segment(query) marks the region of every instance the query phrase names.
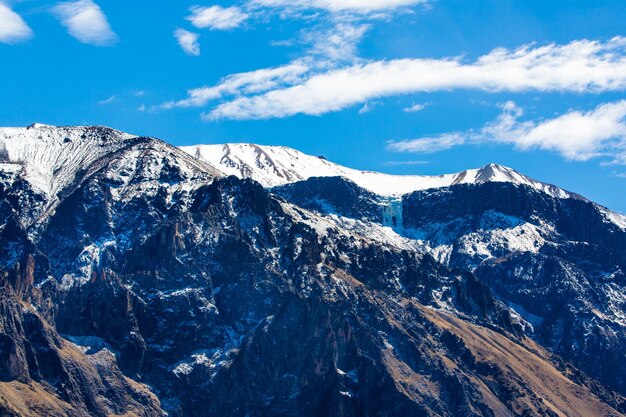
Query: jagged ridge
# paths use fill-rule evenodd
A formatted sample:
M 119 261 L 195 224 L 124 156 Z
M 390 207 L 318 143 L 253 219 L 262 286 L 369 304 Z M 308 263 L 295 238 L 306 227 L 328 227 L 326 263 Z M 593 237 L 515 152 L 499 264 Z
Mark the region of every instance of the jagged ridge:
M 434 176 L 404 175 L 392 175 L 369 171 L 362 171 L 341 166 L 322 158 L 308 155 L 293 149 L 281 146 L 265 146 L 250 144 L 225 144 L 223 145 L 198 145 L 181 147 L 188 153 L 209 163 L 226 174 L 246 178 L 252 178 L 267 187 L 283 185 L 317 176 L 322 177 L 339 176 L 349 179 L 365 189 L 381 195 L 399 195 L 425 189 L 446 187 L 458 184 L 477 184 L 489 182 L 507 182 L 526 185 L 559 198 L 569 198 L 575 195 L 560 188 L 533 180 L 510 168 L 495 164 L 490 164 L 481 168 L 468 170 L 457 173 Z

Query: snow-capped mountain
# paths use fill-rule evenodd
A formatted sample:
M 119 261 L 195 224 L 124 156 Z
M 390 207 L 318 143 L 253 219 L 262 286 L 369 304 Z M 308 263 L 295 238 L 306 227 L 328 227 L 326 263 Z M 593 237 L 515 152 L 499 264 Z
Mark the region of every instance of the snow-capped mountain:
M 275 187 L 293 183 L 315 177 L 340 177 L 350 180 L 362 188 L 381 196 L 393 198 L 416 191 L 438 188 L 443 188 L 461 184 L 479 184 L 498 182 L 527 186 L 556 198 L 565 199 L 585 199 L 581 196 L 565 190 L 557 186 L 541 182 L 528 177 L 511 168 L 496 164 L 490 164 L 481 168 L 466 170 L 462 172 L 432 176 L 418 175 L 394 175 L 348 168 L 319 157 L 308 155 L 294 149 L 282 146 L 267 146 L 251 144 L 231 143 L 228 144 L 183 146 L 181 149 L 198 159 L 207 163 L 223 174 L 252 179 L 267 187 Z M 626 216 L 598 206 L 608 220 L 626 230 Z
M 205 179 L 222 176 L 221 172 L 194 158 L 181 156 L 177 149 L 161 141 L 129 134 L 105 127 L 90 126 L 57 127 L 36 123 L 24 128 L 0 128 L 0 186 L 9 193 L 21 200 L 22 207 L 15 207 L 23 224 L 28 225 L 53 212 L 63 197 L 79 186 L 85 178 L 115 162 L 109 174 L 113 196 L 122 198 L 131 191 L 140 192 L 139 187 L 154 193 L 162 184 L 157 181 L 176 165 L 184 176 L 191 177 L 198 176 Z
M 224 144 L 222 145 L 198 145 L 181 147 L 184 151 L 210 164 L 224 173 L 242 178 L 251 178 L 267 187 L 279 186 L 315 177 L 332 177 L 337 176 L 347 178 L 363 188 L 380 195 L 390 196 L 403 194 L 426 189 L 447 187 L 458 184 L 477 184 L 489 182 L 507 182 L 526 185 L 545 192 L 557 198 L 571 198 L 573 194 L 554 186 L 533 180 L 509 168 L 494 163 L 478 169 L 471 169 L 457 173 L 434 176 L 406 175 L 393 175 L 376 172 L 356 170 L 339 165 L 320 157 L 311 156 L 290 148 L 281 146 L 265 146 L 250 144 Z
M 626 237 L 624 218 L 581 197 L 497 165 L 436 177 L 400 177 L 354 170 L 286 148 L 233 145 L 176 148 L 156 139 L 124 134 L 108 128 L 35 126 L 0 130 L 0 415 L 19 416 L 163 416 L 397 416 L 622 416 L 626 411 Z
M 0 128 L 0 169 L 4 172 L 11 172 L 18 174 L 29 182 L 35 190 L 39 191 L 48 196 L 55 196 L 61 189 L 66 187 L 74 181 L 78 172 L 84 169 L 105 155 L 110 154 L 129 144 L 136 136 L 120 132 L 112 129 L 93 127 L 66 127 L 60 128 L 36 123 L 26 128 Z

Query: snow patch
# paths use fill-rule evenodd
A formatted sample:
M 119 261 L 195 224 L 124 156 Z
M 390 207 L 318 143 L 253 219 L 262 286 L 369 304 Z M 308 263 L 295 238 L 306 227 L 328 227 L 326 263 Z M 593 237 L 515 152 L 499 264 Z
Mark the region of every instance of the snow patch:
M 600 210 L 608 221 L 609 221 L 616 225 L 623 230 L 626 230 L 626 216 L 622 215 L 623 214 L 616 213 L 607 209 L 601 208 Z

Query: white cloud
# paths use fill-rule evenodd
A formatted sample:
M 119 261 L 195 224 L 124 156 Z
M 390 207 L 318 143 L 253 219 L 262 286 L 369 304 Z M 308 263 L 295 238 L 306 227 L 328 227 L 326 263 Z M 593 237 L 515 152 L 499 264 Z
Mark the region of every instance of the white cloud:
M 189 90 L 185 99 L 163 103 L 160 108 L 168 109 L 178 107 L 202 107 L 214 100 L 259 94 L 269 91 L 299 84 L 305 81 L 311 73 L 333 68 L 340 63 L 354 60 L 356 45 L 367 29 L 366 25 L 356 25 L 345 23 L 339 23 L 330 27 L 317 27 L 306 32 L 301 41 L 311 44 L 306 56 L 281 66 L 234 74 L 225 77 L 215 85 L 196 88 Z
M 33 34 L 32 30 L 20 16 L 0 1 L 0 42 L 12 44 L 31 38 Z
M 285 65 L 229 75 L 220 80 L 217 84 L 192 89 L 187 91 L 187 98 L 164 103 L 157 107 L 168 109 L 176 107 L 202 107 L 215 100 L 236 100 L 302 84 L 314 75 L 324 73 L 343 66 L 363 62 L 357 56 L 358 45 L 369 29 L 372 18 L 379 17 L 373 13 L 361 13 L 361 11 L 385 11 L 426 2 L 427 0 L 346 0 L 338 1 L 318 0 L 314 1 L 300 0 L 243 0 L 242 6 L 223 7 L 219 6 L 193 7 L 187 19 L 197 28 L 208 28 L 218 30 L 227 30 L 239 27 L 248 19 L 266 21 L 278 12 L 281 19 L 294 18 L 305 20 L 306 24 L 294 39 L 273 42 L 276 45 L 301 46 L 300 56 Z M 195 40 L 182 31 L 178 35 L 187 35 L 182 39 L 195 46 Z M 301 13 L 307 9 L 325 10 L 329 12 Z M 203 118 L 214 118 L 213 113 L 203 114 Z
M 191 10 L 191 15 L 186 18 L 197 28 L 207 28 L 215 30 L 231 30 L 240 26 L 249 16 L 248 14 L 238 7 L 235 6 L 226 8 L 219 6 L 212 6 L 208 7 L 193 7 Z
M 590 111 L 585 112 L 577 111 L 571 111 L 553 119 L 537 122 L 518 122 L 518 118 L 522 115 L 522 111 L 512 104 L 505 108 L 504 112 L 496 122 L 485 127 L 483 134 L 487 139 L 491 137 L 500 142 L 510 143 L 523 150 L 536 148 L 558 152 L 567 159 L 584 161 L 594 157 L 616 155 L 626 163 L 626 100 L 603 104 Z
M 302 81 L 302 77 L 311 69 L 304 61 L 296 61 L 287 65 L 231 75 L 222 79 L 220 83 L 214 86 L 210 86 L 193 89 L 188 91 L 188 98 L 173 102 L 164 103 L 161 107 L 165 108 L 186 107 L 200 107 L 206 105 L 209 101 L 217 99 L 227 95 L 252 94 L 263 92 L 275 88 L 286 85 L 291 85 Z
M 60 3 L 52 7 L 52 11 L 55 15 L 68 30 L 69 34 L 83 43 L 99 46 L 108 46 L 114 44 L 118 39 L 117 35 L 113 32 L 109 24 L 105 15 L 99 6 L 90 0 L 80 0 Z
M 591 92 L 620 91 L 626 89 L 626 38 L 617 37 L 605 42 L 582 40 L 563 45 L 550 44 L 543 46 L 526 45 L 514 50 L 497 49 L 467 64 L 461 58 L 435 59 L 406 59 L 359 64 L 312 75 L 300 84 L 271 90 L 257 95 L 238 97 L 220 104 L 210 112 L 209 118 L 260 119 L 291 116 L 299 113 L 311 115 L 317 115 L 340 110 L 372 99 L 401 94 L 459 89 L 478 89 L 490 92 L 521 92 L 530 91 L 553 92 Z
M 439 136 L 392 142 L 388 144 L 387 149 L 398 152 L 435 152 L 448 149 L 462 144 L 499 143 L 510 144 L 521 150 L 539 149 L 557 152 L 568 160 L 585 161 L 595 157 L 608 158 L 608 164 L 626 164 L 626 99 L 599 105 L 591 111 L 572 110 L 560 116 L 551 119 L 536 121 L 520 121 L 524 111 L 512 102 L 507 102 L 502 106 L 503 112 L 496 120 L 475 131 L 449 133 Z
M 200 47 L 198 42 L 199 34 L 188 31 L 184 29 L 179 28 L 174 31 L 174 36 L 185 53 L 189 55 L 196 56 L 200 56 Z
M 400 152 L 431 153 L 437 152 L 449 149 L 455 146 L 464 144 L 466 141 L 466 137 L 460 133 L 450 133 L 437 136 L 391 142 L 388 144 L 387 149 L 391 151 Z
M 354 19 L 329 19 L 316 24 L 309 22 L 296 38 L 281 41 L 273 42 L 273 46 L 303 46 L 302 59 L 313 63 L 316 68 L 327 70 L 346 64 L 353 64 L 360 61 L 357 57 L 358 45 L 369 29 L 370 25 Z
M 350 22 L 333 22 L 329 28 L 326 24 L 323 28 L 318 28 L 303 33 L 303 39 L 304 43 L 310 44 L 311 48 L 307 51 L 307 55 L 321 60 L 333 62 L 348 61 L 355 59 L 358 45 L 369 28 L 369 25 Z
M 279 7 L 290 8 L 313 9 L 321 9 L 333 12 L 350 11 L 355 12 L 372 12 L 389 10 L 426 3 L 428 0 L 253 0 L 250 4 L 266 7 Z
M 412 105 L 403 109 L 404 112 L 412 113 L 413 112 L 418 112 L 424 109 L 428 106 L 428 103 L 413 103 Z

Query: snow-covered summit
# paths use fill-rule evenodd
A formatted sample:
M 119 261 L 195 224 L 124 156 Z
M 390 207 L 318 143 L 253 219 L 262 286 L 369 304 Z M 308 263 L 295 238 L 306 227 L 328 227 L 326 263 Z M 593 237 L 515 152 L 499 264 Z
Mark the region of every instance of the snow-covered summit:
M 180 149 L 206 163 L 206 169 L 213 168 L 222 174 L 254 179 L 266 187 L 284 185 L 317 176 L 325 177 L 338 176 L 346 178 L 366 189 L 383 196 L 396 196 L 415 191 L 461 184 L 476 184 L 490 182 L 507 182 L 527 185 L 557 198 L 567 198 L 574 195 L 557 187 L 533 180 L 510 168 L 494 164 L 477 169 L 472 169 L 456 173 L 433 176 L 411 175 L 396 175 L 353 169 L 284 146 L 263 146 L 251 144 L 224 144 L 187 146 Z M 5 178 L 22 176 L 37 190 L 51 198 L 74 180 L 78 172 L 87 168 L 97 160 L 125 146 L 137 136 L 104 127 L 85 126 L 67 127 L 58 127 L 35 123 L 25 128 L 0 128 L 0 169 Z
M 494 163 L 478 169 L 471 169 L 457 173 L 434 176 L 408 175 L 394 175 L 348 168 L 319 157 L 311 156 L 290 148 L 281 146 L 263 146 L 251 144 L 224 144 L 222 145 L 200 145 L 181 147 L 184 151 L 208 163 L 228 175 L 233 175 L 243 178 L 252 178 L 267 187 L 278 186 L 314 177 L 340 176 L 349 179 L 362 187 L 380 195 L 387 196 L 400 195 L 415 191 L 461 184 L 476 184 L 490 182 L 508 182 L 516 184 L 524 184 L 559 198 L 567 198 L 573 195 L 557 187 L 533 180 L 509 168 Z
M 531 179 L 510 168 L 495 164 L 456 173 L 433 176 L 413 175 L 396 175 L 353 169 L 284 146 L 263 146 L 251 144 L 223 144 L 219 145 L 199 145 L 182 147 L 178 157 L 201 164 L 194 168 L 212 176 L 229 175 L 253 179 L 267 187 L 279 186 L 315 177 L 343 177 L 379 195 L 393 197 L 415 191 L 452 186 L 458 184 L 478 184 L 490 182 L 505 182 L 528 186 L 558 198 L 579 197 L 560 188 Z M 33 189 L 46 196 L 49 202 L 55 200 L 60 191 L 73 184 L 79 175 L 105 156 L 132 145 L 142 138 L 105 127 L 86 126 L 58 127 L 36 123 L 27 127 L 13 128 L 0 128 L 0 182 L 9 183 L 21 178 L 28 182 Z M 155 145 L 160 143 L 170 152 L 179 153 L 176 149 L 161 141 L 144 138 Z
M 31 129 L 46 128 L 54 128 L 54 126 L 41 123 L 37 122 L 36 122 L 32 124 L 28 126 L 27 125 L 27 129 Z
M 79 126 L 73 127 L 57 127 L 36 123 L 24 128 L 0 128 L 0 172 L 21 175 L 33 188 L 52 199 L 57 193 L 74 180 L 78 172 L 86 168 L 103 156 L 117 150 L 127 144 L 129 140 L 136 137 L 116 130 L 104 127 Z

